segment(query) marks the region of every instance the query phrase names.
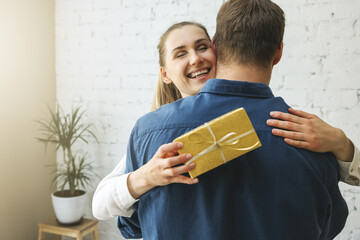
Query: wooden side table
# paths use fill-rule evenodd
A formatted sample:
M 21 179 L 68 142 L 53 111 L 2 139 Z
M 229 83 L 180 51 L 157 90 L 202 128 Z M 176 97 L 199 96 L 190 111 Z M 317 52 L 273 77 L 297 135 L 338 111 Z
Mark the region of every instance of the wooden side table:
M 84 236 L 92 232 L 93 234 L 93 238 L 94 240 L 98 240 L 98 229 L 97 227 L 98 221 L 93 219 L 88 219 L 84 218 L 81 224 L 73 226 L 64 226 L 57 223 L 56 218 L 51 218 L 46 221 L 39 223 L 39 227 L 38 240 L 43 240 L 43 233 L 47 233 L 56 234 L 57 236 L 56 240 L 61 240 L 62 236 L 64 236 L 76 238 L 76 240 L 82 240 Z

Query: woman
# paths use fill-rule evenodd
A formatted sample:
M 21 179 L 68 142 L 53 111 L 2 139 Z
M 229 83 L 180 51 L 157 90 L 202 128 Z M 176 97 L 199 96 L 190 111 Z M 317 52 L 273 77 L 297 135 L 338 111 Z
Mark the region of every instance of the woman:
M 162 105 L 173 102 L 183 97 L 194 95 L 200 90 L 207 80 L 215 76 L 215 69 L 216 59 L 207 30 L 202 25 L 191 22 L 183 22 L 171 26 L 162 36 L 158 45 L 160 70 L 158 84 L 152 110 L 156 110 Z M 130 217 L 133 212 L 132 206 L 142 194 L 157 186 L 167 185 L 173 183 L 194 184 L 198 182 L 197 178 L 193 179 L 182 175 L 195 167 L 194 163 L 187 165 L 181 165 L 191 158 L 189 154 L 175 155 L 182 146 L 176 143 L 169 143 L 161 146 L 149 162 L 130 174 L 125 174 L 125 156 L 113 171 L 101 181 L 94 195 L 93 202 L 93 213 L 96 218 L 104 219 L 116 216 L 123 216 Z M 317 152 L 333 152 L 341 164 L 340 172 L 343 180 L 358 186 L 358 182 L 351 181 L 352 177 L 358 176 L 358 168 L 360 155 L 356 148 L 354 157 L 354 148 L 352 143 L 340 129 L 333 128 L 314 115 L 297 110 L 289 109 L 290 113 L 271 112 L 270 116 L 278 119 L 268 119 L 267 125 L 277 128 L 271 130 L 273 134 L 284 138 L 285 142 L 293 146 Z M 354 172 L 349 173 L 349 168 Z

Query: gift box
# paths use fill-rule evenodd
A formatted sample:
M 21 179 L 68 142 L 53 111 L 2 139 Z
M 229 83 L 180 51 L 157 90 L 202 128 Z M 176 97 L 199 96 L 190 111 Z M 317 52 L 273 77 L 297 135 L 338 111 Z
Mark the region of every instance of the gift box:
M 260 141 L 244 108 L 239 108 L 230 112 L 208 122 L 182 135 L 174 140 L 174 142 L 182 142 L 184 146 L 179 152 L 180 154 L 185 153 L 191 153 L 193 157 L 185 164 L 189 164 L 192 162 L 196 163 L 196 167 L 191 171 L 189 171 L 190 177 L 193 178 L 213 169 L 261 146 Z

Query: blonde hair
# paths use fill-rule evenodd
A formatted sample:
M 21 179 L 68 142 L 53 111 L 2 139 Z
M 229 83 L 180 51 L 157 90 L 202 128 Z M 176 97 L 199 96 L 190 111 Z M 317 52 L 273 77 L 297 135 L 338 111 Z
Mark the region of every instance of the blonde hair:
M 182 98 L 182 96 L 180 92 L 174 84 L 175 83 L 165 84 L 163 80 L 161 72 L 159 70 L 159 75 L 154 97 L 151 109 L 151 111 L 154 111 L 163 105 L 177 101 L 177 100 Z
M 180 92 L 177 88 L 173 83 L 168 84 L 164 83 L 162 75 L 159 70 L 159 75 L 156 89 L 151 110 L 152 112 L 161 106 L 175 101 L 182 98 L 182 96 Z M 200 28 L 204 31 L 210 41 L 210 38 L 206 28 L 202 25 L 198 23 L 185 21 L 186 22 L 182 22 L 176 23 L 169 27 L 163 34 L 160 39 L 159 43 L 157 47 L 159 55 L 159 66 L 164 68 L 165 64 L 165 46 L 164 46 L 168 36 L 173 30 L 181 28 L 185 26 L 191 25 L 196 26 Z

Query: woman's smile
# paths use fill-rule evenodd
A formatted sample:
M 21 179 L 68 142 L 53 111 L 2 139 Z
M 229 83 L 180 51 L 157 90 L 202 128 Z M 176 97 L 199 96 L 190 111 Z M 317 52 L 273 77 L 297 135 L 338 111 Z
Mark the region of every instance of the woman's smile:
M 208 79 L 215 77 L 216 57 L 211 46 L 211 42 L 204 31 L 200 28 L 198 26 L 188 25 L 172 31 L 169 35 L 165 45 L 166 57 L 165 65 L 162 71 L 165 83 L 174 83 L 181 93 L 183 97 L 194 95 L 198 93 Z

